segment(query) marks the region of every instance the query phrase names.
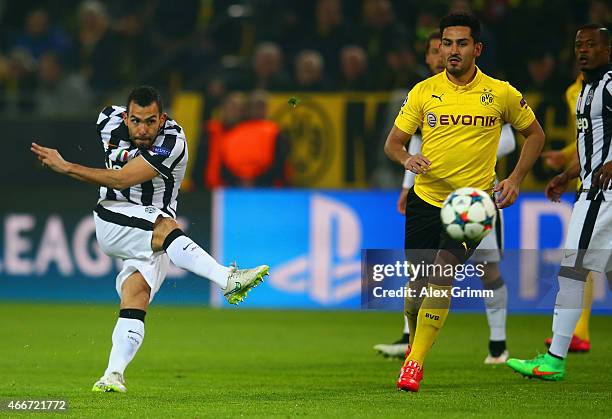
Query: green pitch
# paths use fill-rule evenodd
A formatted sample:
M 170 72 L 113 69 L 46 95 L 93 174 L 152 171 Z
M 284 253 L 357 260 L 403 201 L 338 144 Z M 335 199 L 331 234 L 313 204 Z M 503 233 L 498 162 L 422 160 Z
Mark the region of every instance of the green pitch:
M 483 365 L 488 333 L 484 314 L 451 314 L 425 368 L 425 378 L 419 394 L 398 393 L 394 386 L 400 363 L 375 356 L 372 345 L 395 339 L 402 324 L 401 316 L 391 313 L 353 312 L 262 311 L 239 309 L 215 310 L 203 308 L 152 307 L 147 318 L 146 337 L 142 348 L 126 372 L 128 395 L 91 393 L 91 386 L 104 370 L 110 346 L 110 335 L 115 322 L 116 308 L 111 306 L 2 304 L 0 310 L 0 399 L 67 399 L 70 405 L 68 417 L 129 417 L 308 416 L 447 417 L 610 417 L 612 410 L 612 337 L 609 317 L 593 317 L 592 322 L 593 348 L 591 354 L 570 356 L 566 381 L 555 383 L 523 379 L 504 366 L 492 367 Z M 509 318 L 509 348 L 513 356 L 530 357 L 545 349 L 542 342 L 550 330 L 550 316 L 516 316 Z M 0 411 L 0 415 L 15 416 L 15 412 Z

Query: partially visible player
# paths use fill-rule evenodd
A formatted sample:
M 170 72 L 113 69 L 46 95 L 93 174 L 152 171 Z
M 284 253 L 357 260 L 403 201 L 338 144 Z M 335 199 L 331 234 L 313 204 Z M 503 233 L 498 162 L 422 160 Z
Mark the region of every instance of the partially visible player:
M 102 250 L 111 257 L 123 259 L 123 266 L 116 279 L 116 289 L 121 299 L 119 317 L 112 335 L 112 347 L 106 371 L 93 387 L 94 392 L 126 392 L 124 372 L 143 342 L 145 332 L 144 321 L 147 308 L 164 281 L 171 260 L 177 266 L 214 282 L 221 289 L 229 303 L 236 304 L 244 298 L 247 292 L 262 281 L 269 268 L 265 265 L 252 269 L 237 270 L 235 266 L 227 267 L 220 264 L 182 231 L 175 220 L 178 191 L 184 176 L 188 158 L 187 142 L 183 128 L 164 113 L 160 94 L 153 87 L 141 86 L 130 92 L 125 106 L 111 106 L 104 109 L 98 117 L 97 130 L 106 153 L 106 169 L 91 168 L 65 161 L 57 150 L 32 143 L 31 148 L 43 165 L 59 173 L 100 186 L 100 197 L 94 211 L 97 239 Z
M 490 334 L 488 349 L 488 354 L 484 361 L 485 364 L 498 364 L 505 363 L 509 356 L 506 345 L 507 288 L 501 275 L 498 264 L 501 258 L 501 249 L 503 245 L 503 230 L 501 209 L 496 226 L 483 240 L 477 248 L 478 253 L 471 259 L 476 262 L 487 262 L 484 269 L 483 284 L 485 288 L 493 291 L 494 296 L 485 298 L 486 311 Z M 402 337 L 392 344 L 378 344 L 374 346 L 375 350 L 384 356 L 403 359 L 408 355 L 410 344 L 410 327 L 408 318 L 409 314 L 404 313 L 404 327 Z M 439 32 L 435 32 L 428 37 L 425 55 L 425 60 L 433 75 L 441 73 L 445 69 L 442 55 L 440 51 L 441 36 Z M 505 124 L 502 129 L 497 154 L 498 159 L 514 151 L 516 144 L 514 133 L 510 125 Z M 413 172 L 406 170 L 401 191 L 397 203 L 398 212 L 405 214 L 408 191 L 414 186 L 415 176 Z M 415 133 L 411 138 L 408 145 L 408 154 L 415 155 L 421 153 L 422 141 L 420 133 Z M 415 318 L 411 323 L 417 323 Z
M 582 88 L 583 78 L 582 72 L 568 88 L 565 93 L 566 102 L 571 116 L 570 120 L 571 130 L 573 138 L 572 142 L 561 150 L 551 150 L 541 153 L 545 164 L 555 170 L 560 170 L 568 167 L 573 164 L 577 157 L 576 134 L 576 105 L 578 97 Z M 590 341 L 589 326 L 593 295 L 593 281 L 592 274 L 589 272 L 584 291 L 583 306 L 582 312 L 575 329 L 569 348 L 569 352 L 580 353 L 585 353 L 590 351 Z M 545 344 L 548 348 L 552 342 L 552 337 L 545 339 Z M 577 186 L 580 191 L 580 181 Z
M 458 266 L 470 257 L 478 243 L 460 243 L 450 238 L 442 226 L 440 210 L 447 195 L 460 187 L 470 186 L 489 192 L 499 191 L 496 201 L 498 207 L 503 208 L 513 204 L 518 195 L 520 184 L 539 156 L 544 142 L 544 133 L 533 112 L 517 90 L 506 82 L 494 79 L 482 73 L 474 64 L 483 47 L 480 38 L 480 23 L 473 15 L 451 14 L 440 21 L 441 48 L 446 68 L 444 72 L 419 83 L 411 90 L 387 138 L 385 152 L 389 158 L 416 174 L 415 186 L 409 191 L 406 208 L 405 249 L 418 255 L 420 249 L 432 249 L 420 254 L 428 257 L 434 252 L 433 264 Z M 428 295 L 420 303 L 408 296 L 404 304 L 411 313 L 416 313 L 415 335 L 410 353 L 401 369 L 397 384 L 398 390 L 419 391 L 425 359 L 448 315 L 451 299 L 450 292 L 454 277 L 442 274 L 410 282 L 426 289 Z M 502 124 L 507 121 L 526 138 L 520 157 L 511 175 L 494 187 L 496 155 Z M 422 154 L 411 155 L 404 147 L 419 127 L 422 133 Z
M 404 314 L 404 327 L 402 337 L 393 343 L 387 344 L 378 344 L 374 346 L 374 350 L 386 357 L 399 358 L 404 358 L 410 343 L 410 331 L 408 318 Z M 426 42 L 425 61 L 430 70 L 431 74 L 434 75 L 444 71 L 444 62 L 440 50 L 441 35 L 437 32 L 430 34 Z M 401 214 L 405 214 L 405 210 L 407 194 L 411 186 L 405 186 L 410 180 L 408 177 L 408 170 L 404 178 L 404 185 L 397 202 L 397 209 Z M 412 147 L 417 142 L 419 151 L 421 142 L 420 135 L 415 133 L 408 147 Z
M 548 352 L 527 360 L 509 359 L 506 365 L 525 376 L 554 381 L 562 380 L 565 375 L 567 353 L 572 340 L 572 336 L 581 313 L 585 284 L 589 271 L 604 272 L 612 288 L 612 128 L 612 69 L 610 65 L 611 40 L 609 31 L 596 24 L 588 24 L 579 29 L 576 36 L 574 49 L 584 80 L 576 105 L 577 144 L 579 159 L 570 167 L 548 184 L 545 193 L 550 200 L 557 202 L 568 187 L 569 181 L 579 176 L 582 182 L 581 190 L 573 208 L 565 244 L 565 250 L 558 276 L 559 288 L 556 299 L 552 326 L 553 336 Z

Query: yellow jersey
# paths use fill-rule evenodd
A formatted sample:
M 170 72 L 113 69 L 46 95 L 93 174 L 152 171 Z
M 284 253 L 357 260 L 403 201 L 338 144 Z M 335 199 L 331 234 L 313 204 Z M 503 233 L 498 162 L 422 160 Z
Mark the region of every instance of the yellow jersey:
M 535 119 L 535 115 L 520 93 L 508 83 L 489 77 L 476 68 L 477 73 L 472 81 L 464 86 L 458 86 L 450 81 L 445 71 L 418 83 L 409 93 L 395 121 L 395 126 L 404 132 L 413 135 L 419 127 L 422 133 L 422 153 L 431 163 L 430 169 L 426 174 L 416 175 L 414 191 L 420 198 L 432 205 L 441 207 L 448 194 L 461 187 L 475 187 L 492 194 L 495 180 L 496 155 L 502 125 L 507 122 L 520 131 L 529 127 Z
M 565 147 L 562 150 L 566 160 L 565 167 L 568 167 L 575 159 L 577 152 L 577 146 L 576 113 L 576 109 L 578 97 L 582 89 L 582 85 L 584 78 L 581 72 L 573 83 L 565 90 L 565 97 L 568 108 L 570 114 L 569 123 L 572 135 L 572 141 Z M 581 180 L 579 176 L 576 185 L 576 189 L 580 191 L 581 185 Z
M 569 86 L 565 92 L 566 101 L 570 115 L 569 122 L 572 135 L 572 141 L 562 150 L 566 158 L 567 164 L 571 163 L 575 156 L 577 148 L 576 137 L 577 137 L 576 128 L 576 106 L 578 97 L 582 88 L 583 77 L 581 72 L 574 82 Z

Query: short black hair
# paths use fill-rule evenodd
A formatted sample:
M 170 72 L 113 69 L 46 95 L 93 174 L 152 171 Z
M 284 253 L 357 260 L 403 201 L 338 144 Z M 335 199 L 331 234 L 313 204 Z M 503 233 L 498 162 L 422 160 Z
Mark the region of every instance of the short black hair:
M 444 30 L 448 27 L 457 26 L 462 26 L 469 27 L 471 31 L 471 35 L 475 42 L 481 42 L 481 26 L 480 22 L 477 17 L 471 14 L 455 13 L 444 16 L 440 21 L 439 30 L 442 35 Z
M 149 105 L 155 102 L 157 104 L 158 108 L 160 114 L 163 113 L 163 105 L 162 101 L 161 96 L 158 90 L 151 86 L 143 85 L 133 89 L 128 96 L 126 106 L 126 111 L 129 112 L 129 107 L 130 103 L 134 102 L 138 105 L 144 107 Z
M 426 41 L 425 52 L 425 54 L 429 53 L 430 45 L 432 40 L 440 40 L 441 38 L 441 33 L 439 32 L 432 32 L 428 37 Z
M 611 44 L 611 40 L 610 31 L 605 27 L 599 24 L 593 23 L 588 23 L 581 26 L 577 31 L 586 30 L 593 30 L 597 31 L 600 37 L 601 41 L 608 46 L 612 45 Z

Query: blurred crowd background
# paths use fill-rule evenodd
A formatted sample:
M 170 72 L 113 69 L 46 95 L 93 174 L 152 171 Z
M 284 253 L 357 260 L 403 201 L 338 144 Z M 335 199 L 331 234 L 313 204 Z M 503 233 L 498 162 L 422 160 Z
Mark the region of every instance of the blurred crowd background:
M 0 117 L 5 121 L 27 118 L 86 118 L 91 125 L 101 105 L 122 104 L 128 90 L 135 85 L 150 84 L 158 87 L 170 105 L 186 91 L 202 99 L 197 108 L 197 130 L 191 129 L 190 150 L 195 169 L 189 188 L 226 185 L 262 185 L 335 186 L 333 182 L 318 183 L 298 174 L 307 170 L 308 159 L 330 139 L 314 131 L 305 147 L 298 139 L 307 128 L 294 121 L 284 125 L 281 116 L 271 117 L 267 107 L 271 97 L 293 98 L 306 104 L 311 93 L 327 104 L 341 92 L 346 100 L 341 104 L 349 114 L 374 96 L 390 104 L 367 134 L 371 138 L 359 139 L 359 127 L 340 132 L 342 148 L 333 150 L 345 160 L 335 176 L 343 178 L 339 186 L 397 186 L 401 170 L 392 169 L 381 155 L 384 138 L 397 108 L 396 104 L 414 84 L 430 75 L 423 61 L 426 37 L 437 29 L 439 18 L 450 12 L 474 12 L 483 22 L 484 53 L 477 64 L 488 74 L 509 81 L 527 96 L 541 121 L 552 126 L 547 148 L 560 148 L 573 138 L 571 133 L 553 131 L 568 125 L 564 92 L 578 74 L 573 60 L 573 40 L 577 26 L 591 21 L 610 27 L 612 12 L 611 2 L 600 0 L 455 0 L 451 1 L 383 0 L 183 0 L 171 2 L 156 0 L 14 1 L 4 0 L 0 2 Z M 227 151 L 242 150 L 244 154 L 268 153 L 248 168 L 248 158 L 223 162 L 223 147 L 215 143 L 240 122 L 256 120 L 262 122 L 233 135 Z M 252 130 L 259 132 L 250 143 L 242 144 Z M 345 120 L 344 125 L 354 126 L 356 116 Z M 551 174 L 542 172 L 540 181 Z

